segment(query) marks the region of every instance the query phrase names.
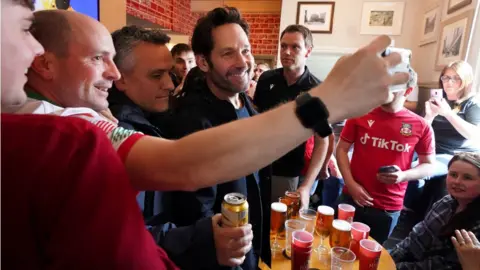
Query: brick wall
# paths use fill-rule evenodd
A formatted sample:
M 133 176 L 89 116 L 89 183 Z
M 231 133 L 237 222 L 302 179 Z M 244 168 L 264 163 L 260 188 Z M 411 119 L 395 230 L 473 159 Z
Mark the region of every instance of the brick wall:
M 246 13 L 242 15 L 246 19 L 250 26 L 250 40 L 254 54 L 271 55 L 277 55 L 279 36 L 280 14 L 273 14 L 251 13 Z
M 190 0 L 127 0 L 126 6 L 127 14 L 140 18 L 159 25 L 164 28 L 170 30 L 183 34 L 190 35 L 193 33 L 193 29 L 198 19 L 198 14 L 191 13 Z
M 192 35 L 194 26 L 203 13 L 191 13 L 190 0 L 127 0 L 127 14 L 155 23 L 166 29 L 190 36 Z M 280 19 L 280 14 L 248 13 L 244 13 L 243 16 L 250 25 L 250 41 L 252 46 L 253 54 L 269 55 L 276 56 L 278 47 Z

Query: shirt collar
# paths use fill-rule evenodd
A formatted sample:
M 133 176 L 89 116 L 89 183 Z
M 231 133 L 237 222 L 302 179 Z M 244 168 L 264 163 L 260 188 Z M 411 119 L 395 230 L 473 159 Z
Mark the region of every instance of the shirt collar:
M 297 86 L 295 87 L 300 87 L 304 86 L 309 87 L 311 86 L 310 77 L 311 74 L 307 66 L 305 66 L 305 69 L 303 73 L 297 80 L 295 83 L 289 86 L 284 76 L 283 69 L 282 67 L 281 74 L 282 76 L 285 81 L 285 83 L 288 87 Z
M 25 91 L 27 95 L 27 97 L 37 100 L 46 101 L 56 106 L 63 107 L 50 100 L 44 96 L 37 92 L 27 88 L 25 88 Z

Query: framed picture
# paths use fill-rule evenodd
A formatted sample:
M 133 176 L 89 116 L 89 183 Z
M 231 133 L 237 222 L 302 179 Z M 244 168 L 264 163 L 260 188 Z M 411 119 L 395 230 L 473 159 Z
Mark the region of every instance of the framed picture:
M 468 42 L 472 27 L 473 15 L 473 11 L 469 11 L 449 19 L 442 23 L 440 39 L 438 43 L 435 70 L 441 70 L 449 63 L 453 61 L 465 59 L 467 50 Z
M 427 44 L 436 42 L 438 38 L 438 35 L 440 27 L 440 22 L 441 12 L 440 7 L 437 5 L 432 8 L 426 11 L 423 17 L 422 26 L 420 29 L 421 33 L 419 47 Z
M 404 2 L 364 2 L 363 7 L 361 26 L 361 35 L 400 35 L 402 28 L 403 16 L 405 4 Z
M 331 34 L 333 29 L 334 10 L 335 6 L 335 2 L 298 2 L 297 7 L 297 14 L 296 23 L 304 26 L 310 29 L 312 33 L 324 33 Z
M 448 0 L 448 3 L 447 14 L 450 14 L 472 3 L 472 0 Z

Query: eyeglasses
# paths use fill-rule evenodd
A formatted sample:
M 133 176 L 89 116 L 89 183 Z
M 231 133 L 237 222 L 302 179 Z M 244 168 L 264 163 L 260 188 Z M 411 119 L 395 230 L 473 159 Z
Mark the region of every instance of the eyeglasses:
M 446 82 L 450 81 L 454 83 L 461 81 L 461 80 L 462 79 L 457 76 L 453 77 L 445 76 L 446 75 L 440 77 L 440 78 L 442 82 Z

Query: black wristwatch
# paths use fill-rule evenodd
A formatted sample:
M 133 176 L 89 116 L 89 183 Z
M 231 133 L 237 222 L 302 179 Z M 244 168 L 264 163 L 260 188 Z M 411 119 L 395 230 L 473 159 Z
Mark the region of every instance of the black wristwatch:
M 314 130 L 318 135 L 324 138 L 332 134 L 332 129 L 328 122 L 329 113 L 324 103 L 317 97 L 313 97 L 308 93 L 303 93 L 296 98 L 296 108 L 295 112 L 300 121 L 305 128 L 309 128 Z

